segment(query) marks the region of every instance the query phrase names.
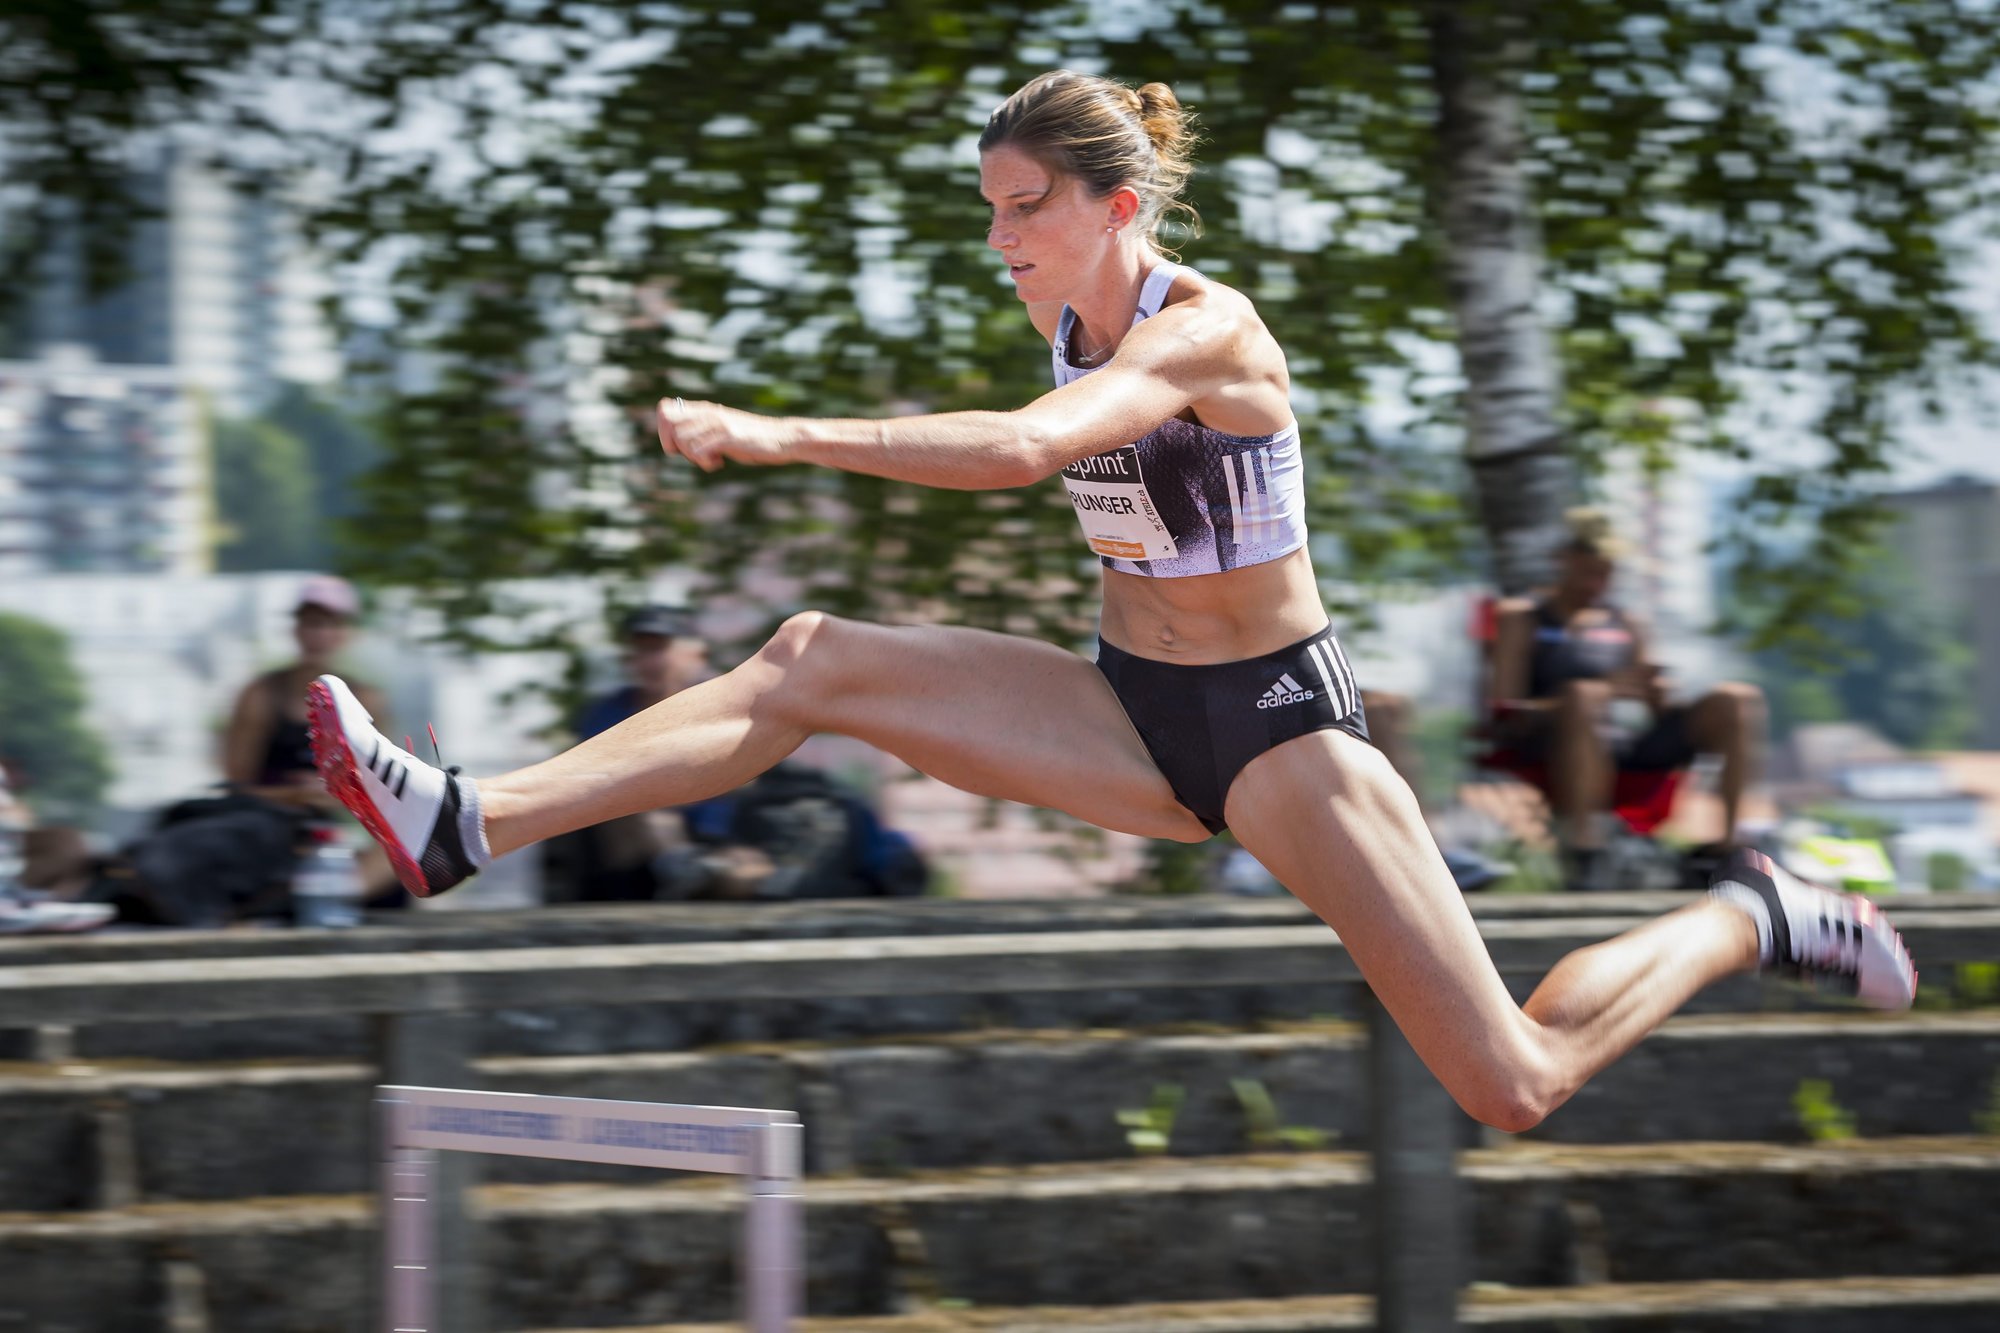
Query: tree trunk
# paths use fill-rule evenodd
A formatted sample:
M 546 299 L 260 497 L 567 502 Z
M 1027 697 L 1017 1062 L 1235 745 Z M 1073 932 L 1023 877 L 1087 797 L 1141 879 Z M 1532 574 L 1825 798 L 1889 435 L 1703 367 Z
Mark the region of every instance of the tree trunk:
M 1580 494 L 1578 471 L 1557 417 L 1560 389 L 1552 347 L 1538 311 L 1540 249 L 1522 165 L 1522 108 L 1509 74 L 1522 68 L 1528 48 L 1524 20 L 1503 4 L 1438 2 L 1427 8 L 1434 85 L 1439 98 L 1438 159 L 1433 201 L 1445 241 L 1446 282 L 1459 334 L 1467 424 L 1466 452 L 1496 580 L 1503 594 L 1521 593 L 1548 581 L 1563 534 L 1564 512 Z

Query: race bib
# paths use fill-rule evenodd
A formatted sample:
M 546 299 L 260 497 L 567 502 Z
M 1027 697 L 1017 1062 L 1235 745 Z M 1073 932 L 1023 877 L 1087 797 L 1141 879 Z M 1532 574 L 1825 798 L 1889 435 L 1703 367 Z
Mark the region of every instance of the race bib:
M 1137 561 L 1176 558 L 1178 549 L 1149 494 L 1142 475 L 1136 446 L 1129 446 L 1076 461 L 1063 468 L 1060 474 L 1091 550 L 1100 556 Z

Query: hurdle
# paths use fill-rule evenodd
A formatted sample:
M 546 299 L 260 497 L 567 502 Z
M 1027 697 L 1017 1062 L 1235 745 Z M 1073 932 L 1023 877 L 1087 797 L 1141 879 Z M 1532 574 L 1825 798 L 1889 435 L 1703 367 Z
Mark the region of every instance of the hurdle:
M 682 1105 L 378 1084 L 376 1094 L 383 1149 L 381 1196 L 383 1311 L 386 1333 L 476 1333 L 437 1326 L 435 1251 L 437 1221 L 431 1205 L 436 1156 L 439 1151 L 466 1151 L 745 1176 L 748 1196 L 739 1263 L 745 1290 L 745 1323 L 751 1333 L 788 1333 L 804 1302 L 801 1185 L 803 1127 L 796 1113 L 782 1110 Z

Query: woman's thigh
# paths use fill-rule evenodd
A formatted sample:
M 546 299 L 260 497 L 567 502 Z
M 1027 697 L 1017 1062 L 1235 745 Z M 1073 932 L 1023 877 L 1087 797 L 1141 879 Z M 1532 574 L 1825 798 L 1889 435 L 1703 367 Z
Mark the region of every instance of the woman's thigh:
M 1115 831 L 1186 840 L 1205 839 L 1208 831 L 1176 799 L 1097 667 L 1079 656 L 1042 642 L 960 627 L 886 627 L 822 616 L 795 650 L 804 672 L 813 726 L 857 737 L 888 751 L 921 771 L 966 791 L 1059 810 Z
M 1264 754 L 1241 771 L 1225 805 L 1230 827 L 1245 847 L 1335 932 L 1421 1057 L 1447 1086 L 1460 1090 L 1467 1075 L 1485 1074 L 1535 1055 L 1531 1026 L 1506 989 L 1410 792 L 1378 750 L 1342 732 L 1327 730 L 1300 737 Z

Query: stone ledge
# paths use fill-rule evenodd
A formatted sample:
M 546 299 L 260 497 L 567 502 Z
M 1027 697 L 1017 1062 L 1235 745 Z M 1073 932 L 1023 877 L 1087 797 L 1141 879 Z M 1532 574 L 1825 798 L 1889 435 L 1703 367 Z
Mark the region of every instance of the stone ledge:
M 1365 1290 L 1371 1240 L 1365 1159 L 1353 1153 L 918 1174 L 907 1180 L 817 1180 L 807 1192 L 809 1294 L 814 1311 L 827 1315 L 877 1315 L 894 1307 L 898 1291 L 925 1291 L 986 1306 L 1324 1297 Z M 1561 1285 L 1586 1259 L 1613 1279 L 1662 1283 L 1762 1278 L 1836 1281 L 1863 1267 L 1911 1278 L 1987 1273 L 1997 1263 L 1989 1216 L 2000 1178 L 2000 1140 L 1932 1139 L 1793 1149 L 1691 1144 L 1663 1150 L 1535 1147 L 1466 1154 L 1480 1279 L 1520 1287 Z M 142 1301 L 163 1254 L 201 1267 L 216 1324 L 237 1333 L 306 1333 L 366 1300 L 369 1202 L 352 1197 L 133 1208 L 80 1218 L 0 1217 L 0 1249 L 23 1260 L 0 1296 L 0 1317 L 21 1316 L 31 1328 L 88 1327 L 77 1311 Z M 735 1182 L 669 1180 L 653 1186 L 486 1187 L 474 1195 L 490 1310 L 507 1312 L 491 1330 L 558 1325 L 584 1301 L 607 1324 L 726 1319 L 735 1305 Z M 1579 1232 L 1576 1209 L 1590 1209 L 1599 1225 Z M 94 1274 L 87 1291 L 65 1277 L 81 1270 Z M 271 1299 L 295 1288 L 296 1303 Z
M 964 1034 L 838 1046 L 810 1042 L 708 1052 L 479 1060 L 474 1084 L 499 1090 L 647 1101 L 791 1106 L 806 1113 L 808 1170 L 816 1176 L 856 1170 L 878 1174 L 960 1166 L 1113 1160 L 1132 1156 L 1116 1112 L 1145 1104 L 1155 1087 L 1173 1082 L 1187 1091 L 1171 1137 L 1177 1157 L 1237 1154 L 1251 1146 L 1249 1121 L 1229 1081 L 1252 1078 L 1270 1095 L 1282 1126 L 1320 1130 L 1331 1147 L 1360 1148 L 1369 1141 L 1359 1035 L 1350 1025 L 1324 1022 L 1271 1033 L 1193 1035 L 1055 1032 Z M 93 1206 L 100 1138 L 112 1133 L 137 1172 L 126 1193 L 160 1201 L 359 1191 L 370 1186 L 369 1101 L 375 1073 L 363 1064 L 287 1064 L 187 1068 L 119 1067 L 65 1075 L 57 1065 L 0 1077 L 0 1208 L 52 1210 Z M 1674 1019 L 1592 1082 L 1522 1143 L 1798 1142 L 1804 1138 L 1791 1097 L 1802 1079 L 1825 1078 L 1864 1136 L 1964 1134 L 1987 1105 L 2000 1056 L 2000 1011 L 1953 1014 L 1696 1016 Z M 641 1170 L 496 1157 L 481 1166 L 487 1180 L 516 1183 L 649 1180 Z M 287 1124 L 285 1141 L 240 1134 L 237 1125 Z
M 823 1000 L 839 997 L 922 996 L 1359 982 L 1357 963 L 1324 926 L 1247 926 L 1236 929 L 1172 929 L 602 946 L 319 956 L 47 964 L 0 970 L 0 1026 L 21 1027 L 132 1022 L 137 1014 L 209 1019 L 375 1014 L 404 1015 L 563 1005 L 760 999 Z M 1629 928 L 1629 916 L 1482 921 L 1480 934 L 1501 973 L 1540 973 L 1569 953 Z M 2000 910 L 1902 914 L 1902 935 L 1924 965 L 2000 957 Z
M 139 930 L 64 936 L 20 936 L 0 939 L 0 965 L 334 954 L 748 940 L 1298 925 L 1315 923 L 1312 913 L 1290 896 L 1253 898 L 1219 895 L 1135 896 L 1054 900 L 878 899 L 758 904 L 705 903 L 573 904 L 503 911 L 417 911 L 372 914 L 363 929 L 349 931 Z M 1570 917 L 1651 917 L 1684 905 L 1700 895 L 1680 892 L 1612 892 L 1587 894 L 1469 895 L 1465 902 L 1482 921 Z M 2000 907 L 2000 894 L 1922 895 L 1880 899 L 1889 912 L 1975 912 Z
M 1722 1327 L 1778 1331 L 1772 1319 L 1796 1320 L 1799 1330 L 1828 1330 L 1828 1318 L 1843 1314 L 1881 1314 L 1880 1333 L 1905 1333 L 1919 1317 L 1927 1333 L 1985 1333 L 2000 1322 L 2000 1275 L 1938 1278 L 1839 1278 L 1807 1281 L 1605 1284 L 1561 1289 L 1475 1288 L 1467 1292 L 1460 1313 L 1465 1326 L 1523 1333 L 1550 1325 L 1573 1331 L 1579 1319 L 1621 1330 L 1670 1318 L 1674 1328 L 1692 1330 Z M 800 1320 L 797 1333 L 1330 1333 L 1372 1329 L 1373 1300 L 1363 1295 L 1125 1306 L 942 1310 L 896 1316 Z M 592 1330 L 596 1333 L 741 1333 L 738 1324 L 672 1324 Z M 583 1330 L 549 1328 L 535 1333 L 579 1333 Z M 1739 1322 L 1747 1315 L 1760 1317 L 1755 1325 Z
M 1459 1156 L 1467 1180 L 1496 1182 L 1686 1178 L 1700 1175 L 1836 1178 L 1891 1171 L 2000 1172 L 2000 1137 L 1964 1135 L 1848 1141 L 1796 1146 L 1737 1143 L 1550 1145 L 1516 1140 L 1501 1148 L 1469 1150 Z M 1369 1179 L 1368 1157 L 1354 1152 L 1242 1154 L 1201 1159 L 1154 1157 L 1111 1162 L 1055 1163 L 912 1172 L 902 1178 L 838 1177 L 811 1181 L 807 1193 L 809 1206 L 898 1205 L 1006 1197 L 1088 1198 L 1119 1190 L 1150 1194 L 1357 1184 Z M 370 1196 L 345 1194 L 143 1204 L 83 1213 L 0 1212 L 0 1238 L 163 1234 L 185 1230 L 218 1231 L 238 1227 L 341 1224 L 362 1219 L 373 1206 Z M 705 1213 L 741 1199 L 742 1185 L 721 1177 L 662 1173 L 658 1183 L 643 1185 L 489 1185 L 477 1189 L 478 1211 L 490 1220 L 514 1213 L 675 1211 L 685 1206 Z

